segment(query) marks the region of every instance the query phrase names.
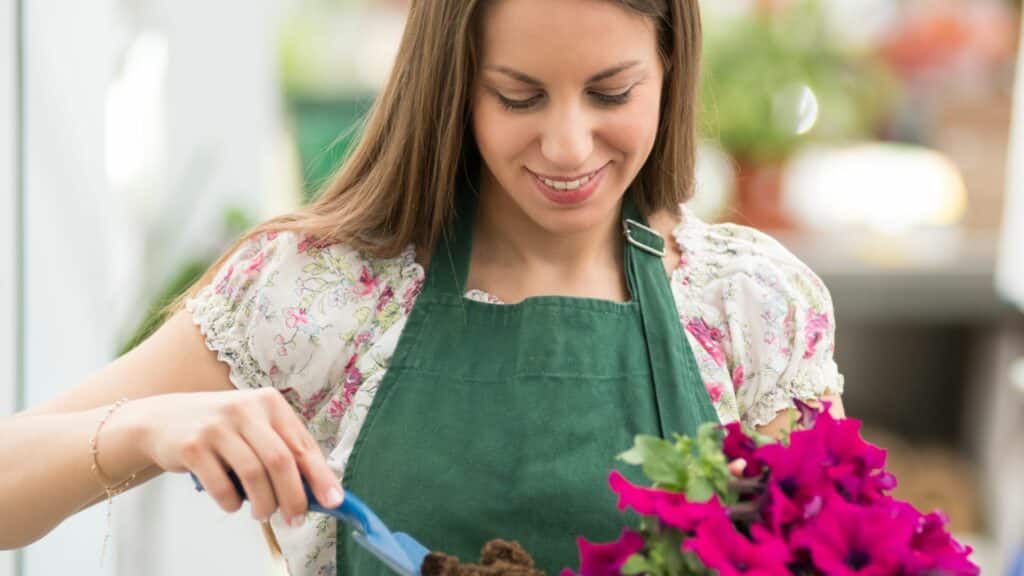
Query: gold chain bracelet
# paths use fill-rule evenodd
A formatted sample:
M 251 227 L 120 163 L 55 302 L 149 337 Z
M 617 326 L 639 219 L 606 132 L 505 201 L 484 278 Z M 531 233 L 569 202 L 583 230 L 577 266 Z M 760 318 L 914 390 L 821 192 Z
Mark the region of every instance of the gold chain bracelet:
M 136 478 L 138 473 L 134 473 L 124 481 L 115 484 L 113 480 L 107 474 L 103 472 L 98 460 L 98 436 L 105 423 L 116 409 L 128 401 L 128 398 L 122 398 L 110 406 L 103 418 L 99 420 L 98 425 L 90 441 L 90 447 L 93 461 L 90 467 L 99 480 L 107 496 L 108 507 L 106 516 L 107 524 L 107 531 L 104 537 L 101 553 L 100 564 L 102 566 L 108 540 L 111 534 L 111 514 L 113 497 L 127 489 Z

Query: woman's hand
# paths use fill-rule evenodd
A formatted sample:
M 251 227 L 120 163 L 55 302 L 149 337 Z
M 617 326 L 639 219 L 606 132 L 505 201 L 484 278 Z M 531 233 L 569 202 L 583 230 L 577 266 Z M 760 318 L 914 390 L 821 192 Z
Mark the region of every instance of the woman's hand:
M 301 521 L 308 508 L 302 481 L 304 476 L 321 505 L 334 508 L 341 503 L 343 497 L 339 483 L 326 461 L 317 443 L 282 395 L 274 388 L 262 389 L 168 394 L 137 400 L 148 404 L 138 412 L 146 415 L 144 450 L 157 465 L 169 472 L 193 472 L 207 491 L 225 511 L 232 512 L 239 510 L 242 500 L 227 475 L 228 468 L 236 473 L 250 502 L 253 517 L 264 522 L 278 507 L 291 526 L 295 518 Z

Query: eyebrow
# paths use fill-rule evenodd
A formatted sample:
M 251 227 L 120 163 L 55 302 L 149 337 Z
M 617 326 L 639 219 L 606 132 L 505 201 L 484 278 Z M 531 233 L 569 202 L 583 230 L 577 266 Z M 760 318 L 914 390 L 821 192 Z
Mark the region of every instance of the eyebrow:
M 597 73 L 586 80 L 588 84 L 597 82 L 614 76 L 630 68 L 637 66 L 641 63 L 636 60 L 622 62 L 612 67 Z M 526 74 L 504 66 L 488 66 L 484 69 L 492 70 L 506 75 L 521 82 L 537 87 L 543 86 L 543 82 L 533 77 Z

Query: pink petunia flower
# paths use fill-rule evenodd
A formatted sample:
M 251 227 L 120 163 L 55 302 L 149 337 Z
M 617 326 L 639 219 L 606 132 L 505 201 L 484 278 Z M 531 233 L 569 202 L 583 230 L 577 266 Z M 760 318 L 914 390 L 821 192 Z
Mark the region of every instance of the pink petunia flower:
M 828 467 L 828 474 L 841 494 L 850 501 L 868 503 L 882 498 L 896 485 L 895 477 L 883 470 L 886 457 L 886 451 L 865 441 L 860 434 L 860 421 L 853 419 L 835 419 L 826 410 L 815 416 L 815 425 L 813 429 L 795 432 L 794 436 L 817 437 L 825 449 L 825 463 Z
M 722 452 L 730 461 L 742 458 L 747 463 L 742 472 L 743 477 L 754 477 L 762 474 L 763 464 L 760 459 L 756 457 L 757 446 L 753 439 L 745 434 L 739 421 L 735 421 L 722 426 L 727 431 L 723 443 Z
M 710 515 L 696 529 L 695 537 L 685 540 L 682 546 L 684 550 L 693 551 L 707 568 L 722 576 L 750 575 L 761 576 L 789 576 L 787 565 L 790 559 L 789 549 L 783 540 L 771 534 L 761 526 L 756 525 L 751 528 L 752 540 L 740 533 L 723 511 Z
M 881 576 L 904 573 L 903 568 L 911 556 L 911 539 L 916 524 L 898 507 L 881 505 L 871 507 L 852 505 L 834 494 L 826 502 L 820 514 L 806 524 L 794 530 L 789 539 L 792 551 L 802 550 L 808 553 L 814 568 L 824 574 L 840 576 L 866 575 Z
M 948 520 L 942 512 L 938 511 L 923 515 L 918 512 L 909 504 L 899 503 L 914 520 L 914 531 L 910 543 L 911 552 L 906 567 L 909 572 L 928 574 L 941 574 L 974 576 L 980 573 L 980 568 L 968 559 L 973 549 L 954 540 L 946 529 Z
M 617 471 L 612 471 L 609 477 L 609 483 L 613 491 L 619 495 L 618 507 L 620 511 L 630 507 L 640 514 L 657 517 L 663 524 L 685 531 L 692 531 L 710 515 L 725 510 L 716 495 L 706 502 L 690 502 L 684 494 L 653 488 L 647 488 L 635 485 L 630 482 Z
M 814 516 L 820 509 L 824 497 L 834 491 L 832 480 L 827 474 L 825 458 L 825 449 L 821 438 L 800 431 L 792 433 L 789 447 L 779 444 L 769 444 L 756 449 L 754 458 L 761 462 L 771 470 L 768 479 L 768 502 L 764 510 L 765 519 L 775 534 L 781 534 L 790 526 Z
M 580 555 L 580 570 L 578 574 L 567 567 L 561 572 L 561 576 L 619 576 L 623 565 L 629 557 L 643 550 L 645 545 L 643 535 L 628 529 L 624 529 L 618 540 L 610 543 L 592 543 L 581 537 L 577 538 L 577 544 Z

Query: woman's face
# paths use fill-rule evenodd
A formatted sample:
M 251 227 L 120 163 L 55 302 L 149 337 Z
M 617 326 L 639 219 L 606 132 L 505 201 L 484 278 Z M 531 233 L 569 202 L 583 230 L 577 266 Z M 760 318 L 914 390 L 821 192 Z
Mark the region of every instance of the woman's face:
M 658 126 L 663 71 L 657 45 L 657 33 L 652 21 L 607 0 L 496 0 L 482 16 L 481 58 L 472 103 L 473 130 L 485 165 L 482 174 L 484 193 L 504 195 L 498 202 L 555 235 L 579 232 L 617 217 L 618 202 L 643 165 L 653 147 Z

